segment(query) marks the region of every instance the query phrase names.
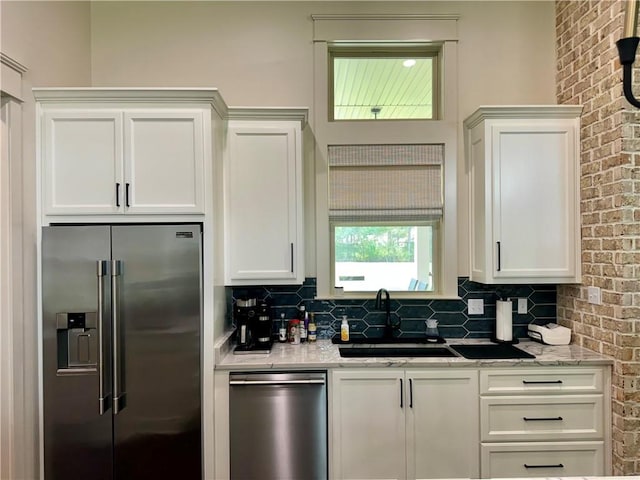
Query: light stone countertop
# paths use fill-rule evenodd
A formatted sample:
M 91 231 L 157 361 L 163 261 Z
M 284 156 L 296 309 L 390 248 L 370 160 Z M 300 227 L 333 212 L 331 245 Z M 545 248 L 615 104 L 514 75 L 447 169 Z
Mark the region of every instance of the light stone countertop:
M 528 477 L 508 478 L 501 478 L 501 480 L 640 480 L 640 475 L 631 475 L 629 476 L 584 476 L 562 477 Z
M 590 366 L 613 365 L 612 358 L 575 345 L 559 346 L 550 346 L 527 340 L 522 340 L 515 346 L 537 357 L 534 359 L 509 359 L 473 360 L 460 357 L 405 357 L 345 358 L 341 357 L 338 349 L 340 345 L 332 344 L 330 340 L 319 340 L 314 343 L 295 345 L 275 343 L 270 354 L 247 354 L 237 355 L 232 352 L 233 347 L 231 333 L 228 333 L 215 344 L 216 369 L 221 370 L 313 369 L 321 368 L 358 367 L 471 367 L 548 366 Z M 491 343 L 487 340 L 448 339 L 447 343 L 434 345 L 439 347 L 455 344 L 468 344 Z

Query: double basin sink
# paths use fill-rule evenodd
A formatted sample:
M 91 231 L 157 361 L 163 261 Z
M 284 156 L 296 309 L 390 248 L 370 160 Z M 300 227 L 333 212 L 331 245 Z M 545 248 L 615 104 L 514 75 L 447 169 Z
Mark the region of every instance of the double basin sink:
M 536 357 L 510 344 L 455 344 L 444 346 L 432 343 L 425 338 L 400 338 L 389 339 L 374 339 L 358 338 L 338 348 L 342 357 L 355 358 L 396 357 L 425 357 L 450 358 L 463 357 L 469 359 L 509 359 L 534 358 Z M 334 343 L 342 344 L 339 340 L 334 339 Z

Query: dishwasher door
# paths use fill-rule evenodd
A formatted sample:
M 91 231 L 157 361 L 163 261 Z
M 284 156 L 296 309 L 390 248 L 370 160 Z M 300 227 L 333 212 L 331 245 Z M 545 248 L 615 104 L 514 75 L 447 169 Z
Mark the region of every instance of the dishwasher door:
M 328 479 L 327 401 L 326 372 L 230 373 L 230 472 L 232 480 L 275 480 Z

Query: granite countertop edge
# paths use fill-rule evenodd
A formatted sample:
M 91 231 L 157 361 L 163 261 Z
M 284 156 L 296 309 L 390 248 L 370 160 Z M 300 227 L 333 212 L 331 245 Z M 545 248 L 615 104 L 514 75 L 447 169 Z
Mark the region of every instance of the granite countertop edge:
M 436 368 L 470 368 L 487 367 L 506 368 L 514 366 L 538 367 L 553 366 L 600 366 L 613 364 L 613 358 L 576 345 L 550 346 L 527 340 L 522 341 L 515 346 L 534 355 L 536 359 L 491 359 L 473 360 L 460 357 L 406 357 L 344 358 L 340 356 L 338 349 L 340 345 L 332 344 L 330 340 L 319 340 L 314 343 L 295 345 L 275 343 L 270 354 L 249 354 L 237 355 L 233 353 L 232 331 L 222 336 L 215 344 L 215 370 L 295 370 L 341 368 L 419 367 Z M 448 339 L 445 345 L 490 343 L 489 339 Z

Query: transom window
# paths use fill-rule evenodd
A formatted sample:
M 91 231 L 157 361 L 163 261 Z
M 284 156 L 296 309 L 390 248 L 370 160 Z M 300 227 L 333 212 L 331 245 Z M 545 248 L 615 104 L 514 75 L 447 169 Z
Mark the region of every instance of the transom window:
M 412 48 L 408 47 L 388 49 L 369 46 L 365 48 L 343 47 L 330 49 L 331 60 L 332 84 L 331 120 L 380 120 L 403 119 L 431 119 L 438 118 L 438 58 L 439 50 L 435 47 Z

